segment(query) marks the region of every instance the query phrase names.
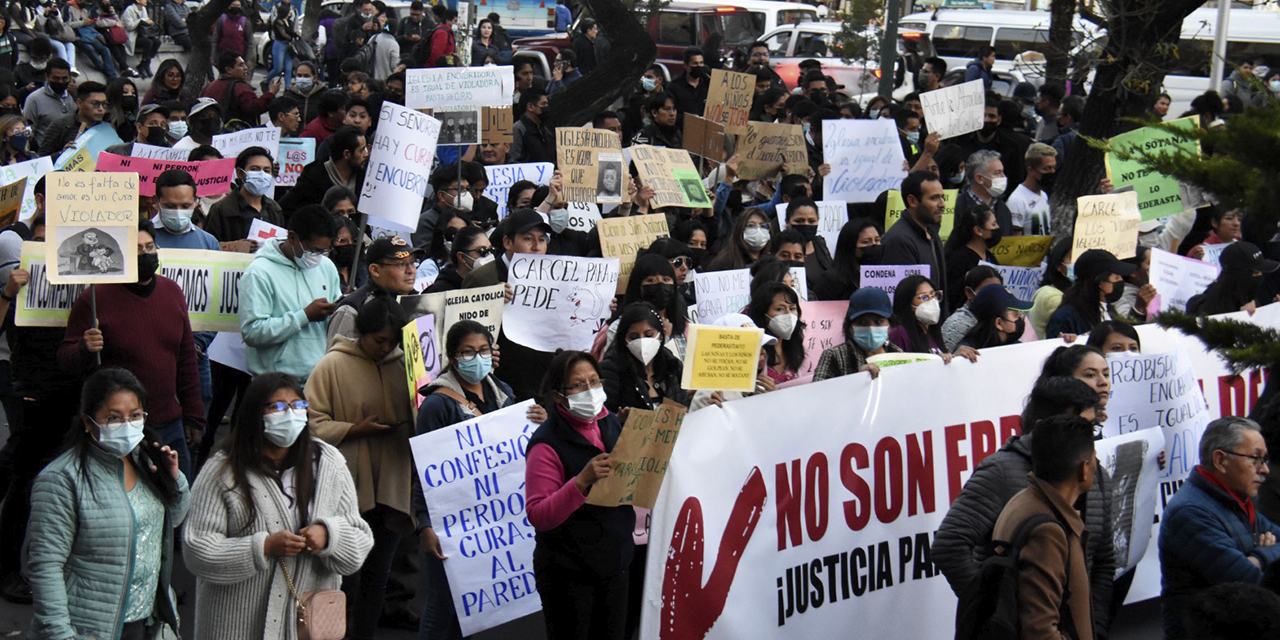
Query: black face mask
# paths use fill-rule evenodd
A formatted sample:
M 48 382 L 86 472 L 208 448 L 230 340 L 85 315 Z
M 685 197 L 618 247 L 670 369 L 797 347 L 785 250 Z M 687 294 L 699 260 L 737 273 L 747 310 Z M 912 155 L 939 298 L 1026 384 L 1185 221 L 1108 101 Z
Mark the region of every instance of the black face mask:
M 1105 295 L 1105 299 L 1108 304 L 1113 304 L 1119 301 L 1122 297 L 1124 293 L 1124 288 L 1123 283 L 1112 283 L 1112 291 Z
M 220 133 L 222 126 L 220 118 L 205 118 L 193 121 L 190 125 L 195 132 L 207 137 L 211 137 Z
M 159 258 L 157 253 L 138 253 L 138 281 L 141 283 L 152 279 L 158 270 L 159 266 Z
M 1040 186 L 1045 189 L 1051 189 L 1056 181 L 1056 173 L 1050 173 L 1046 174 L 1042 174 L 1039 179 Z
M 989 248 L 993 248 L 1001 242 L 1003 238 L 1003 228 L 998 228 L 993 231 L 991 237 L 984 239 L 985 245 Z
M 69 83 L 65 82 L 48 82 L 47 85 L 54 94 L 61 97 L 69 87 Z
M 656 308 L 660 310 L 666 309 L 672 300 L 675 294 L 674 284 L 656 283 L 641 286 L 641 300 L 650 303 Z
M 148 144 L 159 146 L 169 146 L 169 138 L 167 130 L 161 126 L 148 126 L 147 131 L 146 140 Z
M 127 113 L 135 113 L 138 108 L 138 96 L 123 96 L 121 100 L 121 106 L 125 111 Z
M 1014 331 L 1006 338 L 1006 344 L 1015 344 L 1019 342 L 1025 330 L 1025 321 L 1023 318 L 1019 318 L 1015 323 Z
M 827 92 L 819 90 L 820 91 L 813 91 L 809 93 L 810 100 L 816 104 L 824 104 L 827 100 Z
M 692 267 L 695 269 L 701 268 L 705 260 L 707 253 L 707 249 L 690 249 L 690 255 L 692 262 Z
M 234 8 L 234 7 L 227 10 L 227 14 L 233 18 L 241 16 L 242 10 L 239 8 Z
M 332 248 L 329 256 L 335 265 L 340 268 L 345 267 L 349 268 L 352 264 L 355 257 L 356 244 L 349 244 Z
M 981 130 L 981 134 L 985 136 L 989 136 L 995 132 L 997 125 L 993 122 L 984 122 L 983 126 Z
M 876 265 L 881 263 L 883 252 L 883 246 L 878 244 L 866 246 L 861 249 L 861 258 L 857 261 L 862 265 Z
M 806 242 L 812 242 L 817 235 L 818 225 L 812 225 L 804 224 L 806 225 L 795 224 L 790 226 L 790 228 L 795 229 L 804 238 Z

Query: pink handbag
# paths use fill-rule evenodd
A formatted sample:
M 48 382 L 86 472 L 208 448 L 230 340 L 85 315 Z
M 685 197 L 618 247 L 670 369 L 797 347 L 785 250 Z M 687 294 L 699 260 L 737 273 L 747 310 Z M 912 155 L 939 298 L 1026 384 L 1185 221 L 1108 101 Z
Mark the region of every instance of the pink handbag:
M 315 590 L 299 596 L 291 579 L 283 558 L 279 558 L 279 563 L 291 592 L 296 600 L 297 630 L 298 640 L 342 640 L 346 634 L 346 596 L 341 590 Z

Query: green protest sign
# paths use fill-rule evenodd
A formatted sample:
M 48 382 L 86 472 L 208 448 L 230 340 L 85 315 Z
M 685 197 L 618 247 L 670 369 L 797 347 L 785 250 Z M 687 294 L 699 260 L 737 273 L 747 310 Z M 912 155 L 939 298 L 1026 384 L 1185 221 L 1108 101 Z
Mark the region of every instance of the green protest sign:
M 1110 139 L 1110 150 L 1105 156 L 1106 172 L 1115 189 L 1131 186 L 1137 194 L 1142 220 L 1150 220 L 1180 213 L 1185 209 L 1177 179 L 1151 170 L 1141 162 L 1141 154 L 1173 154 L 1184 153 L 1198 156 L 1200 152 L 1198 141 L 1180 134 L 1149 126 L 1118 135 Z M 1195 116 L 1172 121 L 1168 124 L 1191 132 L 1198 126 Z

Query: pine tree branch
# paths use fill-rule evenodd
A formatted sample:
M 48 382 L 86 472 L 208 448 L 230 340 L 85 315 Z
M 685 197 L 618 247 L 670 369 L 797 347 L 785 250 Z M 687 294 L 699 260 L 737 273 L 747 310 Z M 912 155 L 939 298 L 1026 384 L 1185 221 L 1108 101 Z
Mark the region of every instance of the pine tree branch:
M 1165 329 L 1173 329 L 1198 337 L 1208 350 L 1217 352 L 1234 374 L 1238 375 L 1247 370 L 1258 368 L 1270 368 L 1280 364 L 1280 331 L 1234 320 L 1218 320 L 1202 318 L 1182 312 L 1166 312 L 1156 316 L 1155 321 Z

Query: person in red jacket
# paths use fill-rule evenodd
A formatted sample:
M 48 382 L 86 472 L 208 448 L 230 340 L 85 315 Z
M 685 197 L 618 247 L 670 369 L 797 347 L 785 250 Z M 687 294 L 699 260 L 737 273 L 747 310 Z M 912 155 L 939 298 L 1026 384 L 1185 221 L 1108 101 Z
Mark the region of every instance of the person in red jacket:
M 217 67 L 222 76 L 207 86 L 201 96 L 215 99 L 222 104 L 226 115 L 224 121 L 228 122 L 234 119 L 242 120 L 252 126 L 258 126 L 260 115 L 265 112 L 281 86 L 281 79 L 277 77 L 271 83 L 269 89 L 259 97 L 246 80 L 248 73 L 248 68 L 242 56 L 234 52 L 225 51 L 219 54 Z
M 456 37 L 453 31 L 458 15 L 457 11 L 453 9 L 448 9 L 443 13 L 441 22 L 432 32 L 429 39 L 429 53 L 425 63 L 427 67 L 434 67 L 439 66 L 440 57 L 454 55 L 456 51 Z

